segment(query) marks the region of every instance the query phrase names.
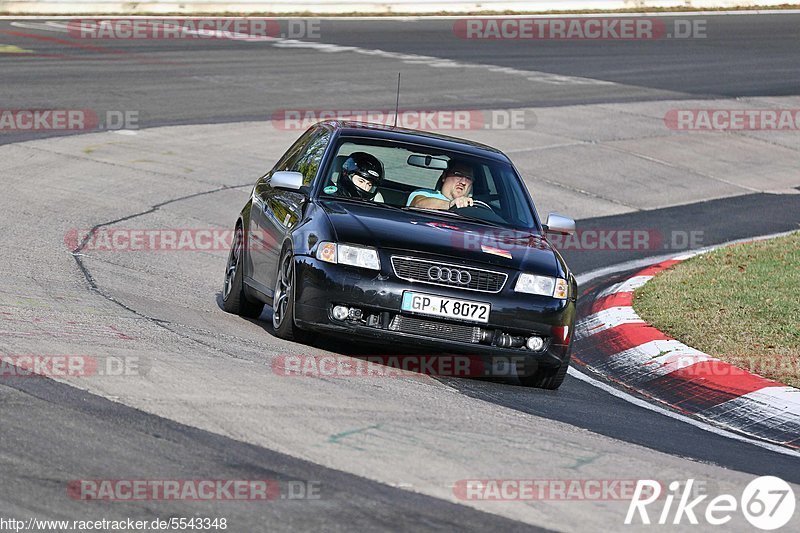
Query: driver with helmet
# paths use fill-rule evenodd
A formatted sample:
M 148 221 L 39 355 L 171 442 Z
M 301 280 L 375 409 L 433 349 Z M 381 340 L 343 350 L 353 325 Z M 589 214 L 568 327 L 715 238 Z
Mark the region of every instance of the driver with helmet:
M 342 196 L 383 202 L 382 195 L 377 191 L 384 176 L 383 164 L 374 156 L 364 152 L 354 152 L 342 163 L 342 170 L 338 182 L 339 189 Z

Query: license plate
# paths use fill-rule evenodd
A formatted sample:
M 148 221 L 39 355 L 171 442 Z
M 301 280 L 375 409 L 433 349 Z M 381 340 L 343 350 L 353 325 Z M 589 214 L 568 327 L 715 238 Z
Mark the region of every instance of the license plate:
M 444 297 L 423 293 L 404 291 L 401 309 L 412 313 L 466 321 L 486 323 L 488 322 L 491 305 L 487 303 Z

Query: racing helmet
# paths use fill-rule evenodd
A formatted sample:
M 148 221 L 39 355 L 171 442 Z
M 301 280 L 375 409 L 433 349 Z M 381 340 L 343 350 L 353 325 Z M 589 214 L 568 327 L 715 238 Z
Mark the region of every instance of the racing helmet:
M 372 200 L 376 195 L 384 174 L 383 166 L 379 160 L 373 155 L 363 152 L 354 152 L 342 163 L 342 170 L 338 182 L 339 188 L 344 196 L 359 198 L 366 200 Z M 364 190 L 353 183 L 352 178 L 355 174 L 371 182 L 372 186 L 369 191 Z

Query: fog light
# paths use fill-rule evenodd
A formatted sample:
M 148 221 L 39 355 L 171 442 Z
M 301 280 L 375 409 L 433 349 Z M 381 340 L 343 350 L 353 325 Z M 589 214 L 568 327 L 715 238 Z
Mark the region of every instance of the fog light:
M 362 316 L 362 309 L 352 308 L 350 310 L 349 308 L 348 318 L 351 320 L 361 320 Z
M 544 345 L 544 340 L 540 337 L 536 336 L 532 336 L 527 339 L 526 345 L 529 350 L 533 351 L 537 351 L 541 350 Z
M 347 306 L 338 305 L 333 308 L 332 313 L 334 319 L 343 321 L 348 318 L 350 310 Z

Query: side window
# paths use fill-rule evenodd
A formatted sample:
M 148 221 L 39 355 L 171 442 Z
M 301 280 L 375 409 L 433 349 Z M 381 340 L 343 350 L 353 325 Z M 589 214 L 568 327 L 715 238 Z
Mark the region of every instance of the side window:
M 275 166 L 274 171 L 292 170 L 299 157 L 303 154 L 311 139 L 318 130 L 310 129 L 299 138 L 286 152 Z
M 331 138 L 331 133 L 324 129 L 318 131 L 310 140 L 301 154 L 291 162 L 290 170 L 299 172 L 303 174 L 303 184 L 307 186 L 310 185 L 316 175 L 326 148 Z
M 533 227 L 534 221 L 531 209 L 523 196 L 524 192 L 520 187 L 525 187 L 524 183 L 519 183 L 519 188 L 510 186 L 518 181 L 516 177 L 510 170 L 506 169 L 499 177 L 497 184 L 502 207 L 503 207 L 503 215 L 508 221 L 524 227 Z

